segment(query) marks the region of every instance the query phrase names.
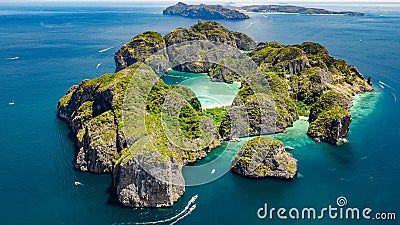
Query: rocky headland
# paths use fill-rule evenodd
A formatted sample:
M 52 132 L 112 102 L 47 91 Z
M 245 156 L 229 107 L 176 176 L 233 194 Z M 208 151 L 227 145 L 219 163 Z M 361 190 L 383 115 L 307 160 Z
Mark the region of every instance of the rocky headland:
M 91 80 L 85 80 L 71 88 L 58 102 L 58 115 L 69 123 L 78 147 L 75 167 L 82 171 L 112 174 L 118 198 L 122 205 L 133 207 L 164 207 L 173 205 L 185 191 L 182 167 L 204 157 L 223 141 L 245 136 L 254 136 L 285 131 L 300 115 L 309 117 L 308 135 L 315 140 L 338 144 L 345 140 L 351 121 L 351 115 L 348 110 L 352 104 L 352 96 L 373 90 L 372 86 L 356 68 L 339 59 L 334 59 L 322 45 L 310 42 L 288 46 L 275 42 L 257 43 L 244 33 L 231 31 L 215 22 L 201 21 L 189 28 L 178 28 L 163 37 L 157 32 L 149 31 L 136 36 L 115 53 L 115 63 L 119 71 L 113 74 L 107 74 Z M 230 108 L 202 109 L 200 102 L 191 90 L 182 86 L 168 86 L 156 75 L 170 67 L 176 53 L 167 47 L 190 41 L 200 41 L 219 42 L 231 47 L 249 51 L 247 55 L 261 72 L 257 74 L 244 76 L 215 63 L 193 62 L 174 66 L 173 69 L 190 72 L 206 72 L 213 81 L 222 82 L 238 81 L 242 83 L 239 92 Z M 247 143 L 237 156 L 239 164 L 233 164 L 233 170 L 242 174 L 256 177 L 273 176 L 284 178 L 292 178 L 296 172 L 296 162 L 280 143 L 262 138 Z M 270 88 L 270 95 L 255 93 L 250 84 L 251 79 L 259 80 Z M 247 122 L 237 130 L 232 126 L 233 112 L 245 112 Z M 166 130 L 165 125 L 177 125 L 176 131 L 181 135 L 171 135 Z M 165 113 L 172 114 L 171 120 L 161 120 Z M 272 115 L 269 120 L 263 122 L 262 114 Z M 177 101 L 171 101 L 166 97 L 170 95 L 176 96 Z M 162 54 L 155 56 L 151 54 L 161 50 Z M 194 59 L 192 55 L 187 52 L 187 58 Z M 151 62 L 142 66 L 143 61 Z M 129 121 L 123 118 L 136 118 Z M 215 53 L 215 57 L 220 57 L 219 53 Z M 152 65 L 152 60 L 159 62 Z M 187 100 L 180 103 L 179 99 Z M 164 112 L 163 107 L 169 110 Z M 216 127 L 211 126 L 213 121 Z
M 167 7 L 163 12 L 163 14 L 168 15 L 177 15 L 185 17 L 196 18 L 208 20 L 222 19 L 235 20 L 249 19 L 250 17 L 236 10 L 232 9 L 226 8 L 220 5 L 207 5 L 203 4 L 197 5 L 188 5 L 184 3 L 180 2 L 175 5 Z

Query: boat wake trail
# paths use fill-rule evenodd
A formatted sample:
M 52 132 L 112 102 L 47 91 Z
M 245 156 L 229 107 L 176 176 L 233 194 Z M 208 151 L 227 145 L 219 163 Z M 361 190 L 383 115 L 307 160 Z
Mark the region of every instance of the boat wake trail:
M 190 214 L 195 210 L 196 206 L 196 204 L 194 204 L 194 205 L 190 207 L 190 208 L 184 215 L 180 217 L 176 220 L 169 225 L 172 225 L 176 224 L 176 223 Z
M 396 90 L 392 88 L 392 87 L 385 83 L 381 81 L 379 81 L 379 84 L 387 87 L 393 90 Z
M 396 101 L 397 103 L 397 96 L 392 92 L 391 94 L 393 95 L 395 103 Z
M 114 47 L 111 47 L 97 51 L 100 53 L 105 52 L 113 48 Z
M 154 221 L 146 222 L 128 223 L 120 223 L 122 224 L 141 225 L 157 224 L 169 222 L 175 220 L 177 220 L 171 223 L 172 224 L 174 224 L 180 220 L 184 218 L 188 215 L 196 208 L 196 204 L 192 205 L 196 200 L 198 197 L 197 193 L 196 195 L 195 195 L 191 198 L 183 210 L 174 216 L 163 220 Z
M 393 92 L 391 92 L 391 93 L 393 97 L 395 102 L 397 102 L 397 95 L 395 93 L 398 91 L 387 84 L 381 81 L 379 81 L 379 86 L 383 89 L 385 86 L 391 89 Z

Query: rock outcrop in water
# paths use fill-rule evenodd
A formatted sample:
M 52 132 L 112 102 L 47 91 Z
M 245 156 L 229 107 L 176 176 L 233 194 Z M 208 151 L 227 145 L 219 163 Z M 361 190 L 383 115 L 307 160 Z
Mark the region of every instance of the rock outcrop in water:
M 170 15 L 177 15 L 185 17 L 197 18 L 209 20 L 220 19 L 237 20 L 248 19 L 250 17 L 236 10 L 226 8 L 220 5 L 207 5 L 203 4 L 199 5 L 188 5 L 184 3 L 180 2 L 175 5 L 167 7 L 163 12 L 163 14 Z
M 264 137 L 257 137 L 245 143 L 240 149 L 232 161 L 232 171 L 233 171 L 244 176 L 256 178 L 271 177 L 290 179 L 294 178 L 297 172 L 297 160 L 290 153 L 286 152 L 282 142 Z
M 328 91 L 320 96 L 318 100 L 311 106 L 309 119 L 310 125 L 307 133 L 310 137 L 319 142 L 324 141 L 334 144 L 338 144 L 346 140 L 347 135 L 349 131 L 349 127 L 352 120 L 351 115 L 348 110 L 352 105 L 350 97 L 333 91 Z

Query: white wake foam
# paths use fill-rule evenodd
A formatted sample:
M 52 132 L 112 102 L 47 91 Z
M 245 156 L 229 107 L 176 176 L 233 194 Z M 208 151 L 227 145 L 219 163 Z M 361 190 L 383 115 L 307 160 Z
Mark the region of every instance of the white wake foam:
M 190 214 L 195 210 L 196 206 L 196 204 L 194 204 L 194 205 L 190 207 L 190 208 L 184 215 L 180 217 L 176 220 L 169 225 L 172 225 L 176 224 L 176 223 Z
M 100 53 L 105 52 L 113 48 L 114 47 L 108 47 L 110 48 L 106 48 L 98 51 Z
M 163 220 L 153 221 L 146 222 L 128 223 L 120 223 L 123 224 L 128 224 L 141 225 L 156 224 L 169 222 L 174 220 L 177 219 L 177 220 L 170 224 L 174 224 L 178 221 L 182 219 L 188 215 L 196 208 L 196 204 L 192 205 L 196 200 L 198 197 L 197 193 L 196 195 L 195 195 L 191 198 L 183 210 L 174 216 Z

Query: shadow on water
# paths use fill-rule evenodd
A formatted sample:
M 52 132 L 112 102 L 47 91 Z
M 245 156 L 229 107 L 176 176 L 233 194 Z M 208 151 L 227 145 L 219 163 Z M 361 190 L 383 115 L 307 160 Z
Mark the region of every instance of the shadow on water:
M 116 186 L 114 184 L 112 178 L 111 181 L 110 186 L 106 189 L 105 193 L 107 193 L 109 195 L 106 203 L 108 205 L 119 206 L 123 206 L 119 201 L 118 199 L 117 190 Z
M 346 143 L 339 146 L 337 146 L 327 143 L 317 143 L 321 145 L 321 151 L 334 161 L 342 165 L 348 164 L 352 162 L 354 157 L 354 150 L 351 144 L 352 143 Z

